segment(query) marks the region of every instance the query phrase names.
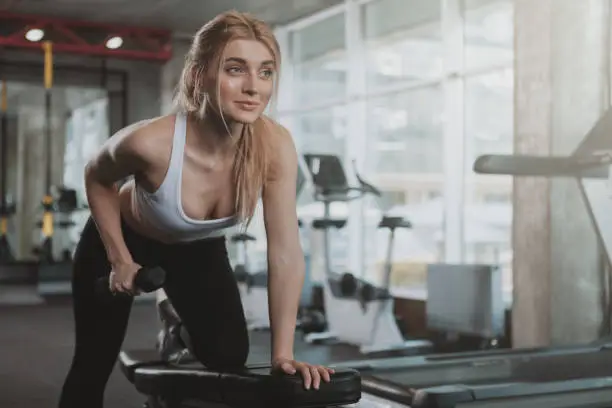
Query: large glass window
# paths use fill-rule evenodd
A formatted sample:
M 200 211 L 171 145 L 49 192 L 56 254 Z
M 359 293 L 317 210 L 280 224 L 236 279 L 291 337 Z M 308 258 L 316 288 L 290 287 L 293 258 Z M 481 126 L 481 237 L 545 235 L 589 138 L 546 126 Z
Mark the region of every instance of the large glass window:
M 347 134 L 347 109 L 346 105 L 329 106 L 323 109 L 299 113 L 289 116 L 282 116 L 278 119 L 290 129 L 295 140 L 296 146 L 301 153 L 329 153 L 337 155 L 344 159 Z
M 491 66 L 498 66 L 512 63 L 513 57 L 513 2 L 508 0 L 463 0 L 464 26 L 464 65 L 467 70 L 485 68 Z
M 397 231 L 393 248 L 391 285 L 397 287 L 424 288 L 426 264 L 444 261 L 499 264 L 504 268 L 505 288 L 511 290 L 511 258 L 512 186 L 510 177 L 478 176 L 472 170 L 474 159 L 484 153 L 513 153 L 513 2 L 509 0 L 373 0 L 363 2 L 346 2 L 344 12 L 322 19 L 312 15 L 313 24 L 302 22 L 283 31 L 289 57 L 289 80 L 291 107 L 278 118 L 293 132 L 299 152 L 333 153 L 341 157 L 349 174 L 354 159 L 362 176 L 380 189 L 383 196 L 362 198 L 363 206 L 336 206 L 331 212 L 351 217 L 347 229 L 331 241 L 342 250 L 333 250 L 336 264 L 359 258 L 361 267 L 356 273 L 374 281 L 381 282 L 390 232 L 376 228 L 382 214 L 401 215 L 412 222 L 413 229 Z M 298 213 L 310 217 L 322 215 L 322 209 L 307 192 L 298 199 Z M 315 238 L 311 256 L 316 257 L 317 246 Z M 346 102 L 347 95 L 355 96 Z
M 441 83 L 443 75 L 443 49 L 441 2 L 421 0 L 374 0 L 362 6 L 362 29 L 364 40 L 364 60 L 366 67 L 366 93 L 380 95 L 367 98 L 367 112 L 365 175 L 382 190 L 382 198 L 365 200 L 364 221 L 364 239 L 369 242 L 373 236 L 377 245 L 366 243 L 363 247 L 366 277 L 378 282 L 382 282 L 389 241 L 389 230 L 376 228 L 382 214 L 400 215 L 412 221 L 414 229 L 396 231 L 392 254 L 392 285 L 423 287 L 426 278 L 421 267 L 424 262 L 435 262 L 443 259 L 444 221 L 443 192 L 444 186 L 443 139 L 444 135 L 442 123 L 444 99 Z M 422 86 L 429 81 L 432 85 Z
M 370 2 L 363 6 L 363 26 L 365 41 L 365 60 L 367 68 L 367 79 L 368 89 L 374 89 L 383 86 L 397 84 L 408 84 L 434 78 L 438 78 L 442 75 L 443 52 L 441 36 L 440 2 L 436 1 L 410 0 L 380 0 Z
M 366 169 L 366 176 L 384 193 L 381 198 L 367 200 L 365 223 L 365 237 L 376 237 L 376 245 L 365 245 L 365 251 L 369 277 L 378 281 L 382 280 L 383 266 L 389 243 L 389 231 L 377 228 L 379 218 L 385 213 L 402 216 L 410 220 L 414 227 L 410 230 L 397 230 L 393 247 L 393 271 L 395 281 L 425 283 L 421 268 L 414 269 L 414 263 L 441 261 L 444 232 L 443 211 L 443 131 L 442 127 L 443 93 L 440 86 L 431 86 L 379 97 L 368 101 L 368 113 Z
M 406 178 L 414 174 L 434 174 L 440 176 L 443 170 L 442 155 L 442 115 L 443 101 L 440 86 L 433 86 L 379 97 L 368 101 L 368 139 L 367 158 L 371 170 L 380 175 L 392 175 L 396 177 Z
M 338 105 L 322 109 L 279 118 L 280 122 L 291 130 L 295 140 L 296 146 L 300 154 L 309 153 L 321 153 L 338 155 L 344 161 L 347 137 L 347 105 Z M 323 239 L 322 231 L 309 230 L 307 226 L 302 233 L 308 241 L 308 249 L 311 254 L 311 271 L 313 279 L 321 280 L 324 276 Z M 323 216 L 323 204 L 314 200 L 312 190 L 307 190 L 298 195 L 298 216 L 306 226 L 310 225 L 313 219 Z M 330 232 L 332 236 L 332 261 L 336 270 L 342 270 L 345 266 L 349 254 L 347 250 L 347 229 L 338 231 L 334 230 Z M 332 216 L 347 217 L 349 208 L 343 203 L 333 203 L 331 207 Z
M 465 121 L 467 177 L 465 183 L 464 252 L 465 261 L 471 263 L 486 263 L 499 265 L 503 268 L 504 288 L 509 291 L 512 287 L 511 267 L 512 263 L 512 176 L 477 175 L 470 171 L 476 158 L 482 154 L 513 154 L 513 71 L 509 68 L 476 76 L 465 78 Z
M 345 13 L 340 13 L 309 26 L 293 32 L 291 36 L 291 61 L 294 73 L 293 96 L 293 103 L 296 110 L 303 106 L 319 105 L 328 100 L 333 100 L 344 97 L 346 88 L 347 74 L 346 76 L 347 62 L 345 40 Z

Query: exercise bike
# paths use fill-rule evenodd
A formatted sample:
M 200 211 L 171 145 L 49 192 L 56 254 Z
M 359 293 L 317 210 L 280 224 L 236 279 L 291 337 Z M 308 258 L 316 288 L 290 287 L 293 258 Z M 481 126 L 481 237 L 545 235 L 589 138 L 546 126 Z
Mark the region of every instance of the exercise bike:
M 330 218 L 330 205 L 334 202 L 346 202 L 363 197 L 368 194 L 380 197 L 381 191 L 365 181 L 355 170 L 358 186 L 349 186 L 341 161 L 336 155 L 306 154 L 304 156 L 313 181 L 315 200 L 324 203 L 324 217 L 313 220 L 313 228 L 322 230 L 324 241 L 324 260 L 326 275 L 324 283 L 324 293 L 325 309 L 328 331 L 321 333 L 313 333 L 305 337 L 306 341 L 313 344 L 331 341 L 351 344 L 359 347 L 362 354 L 389 351 L 399 351 L 424 352 L 434 347 L 431 342 L 424 340 L 406 341 L 397 323 L 394 313 L 394 299 L 389 289 L 390 285 L 392 250 L 395 231 L 399 228 L 412 228 L 411 223 L 401 217 L 382 216 L 377 228 L 384 228 L 390 231 L 385 267 L 383 286 L 376 286 L 350 273 L 339 273 L 332 271 L 330 251 L 330 232 L 332 228 L 340 229 L 345 227 L 347 220 Z

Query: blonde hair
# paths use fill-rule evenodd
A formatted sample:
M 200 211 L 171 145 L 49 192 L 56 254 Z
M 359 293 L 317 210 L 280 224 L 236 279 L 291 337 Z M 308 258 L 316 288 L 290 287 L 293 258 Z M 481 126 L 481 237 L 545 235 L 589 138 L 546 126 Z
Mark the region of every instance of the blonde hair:
M 186 57 L 185 65 L 182 72 L 174 102 L 177 109 L 202 119 L 205 115 L 209 100 L 206 85 L 211 79 L 216 82 L 217 96 L 219 96 L 218 74 L 221 69 L 224 50 L 231 41 L 237 39 L 246 39 L 259 41 L 267 47 L 273 56 L 277 76 L 280 70 L 280 52 L 278 43 L 271 28 L 265 23 L 248 14 L 235 11 L 228 11 L 217 16 L 202 27 L 196 34 Z M 235 213 L 248 225 L 253 215 L 267 176 L 269 157 L 270 133 L 279 133 L 284 130 L 277 123 L 263 115 L 251 124 L 245 124 L 243 131 L 236 143 L 236 153 L 233 170 L 233 179 L 235 187 Z M 277 94 L 278 80 L 274 80 L 274 95 Z M 219 105 L 219 114 L 223 115 Z

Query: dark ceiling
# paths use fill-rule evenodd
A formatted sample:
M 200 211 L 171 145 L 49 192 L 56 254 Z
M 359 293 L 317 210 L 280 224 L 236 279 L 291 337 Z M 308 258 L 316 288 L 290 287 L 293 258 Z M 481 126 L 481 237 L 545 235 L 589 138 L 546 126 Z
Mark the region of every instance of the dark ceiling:
M 0 0 L 0 11 L 67 17 L 73 19 L 155 27 L 170 29 L 179 36 L 190 35 L 209 19 L 221 12 L 231 9 L 252 13 L 273 25 L 284 24 L 312 14 L 318 11 L 343 2 L 343 0 Z

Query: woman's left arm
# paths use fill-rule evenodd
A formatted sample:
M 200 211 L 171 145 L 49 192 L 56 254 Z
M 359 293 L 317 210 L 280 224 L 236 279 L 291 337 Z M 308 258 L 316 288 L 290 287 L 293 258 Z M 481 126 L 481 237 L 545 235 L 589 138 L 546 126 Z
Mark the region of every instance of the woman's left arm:
M 272 358 L 286 358 L 293 359 L 293 345 L 299 299 L 303 284 L 305 268 L 304 258 L 299 238 L 299 233 L 296 204 L 297 153 L 290 135 L 284 133 L 276 145 L 270 162 L 269 173 L 262 195 L 264 219 L 267 241 L 269 309 L 272 339 Z
M 304 279 L 305 265 L 304 257 L 300 242 L 296 203 L 296 186 L 298 167 L 298 157 L 291 135 L 284 131 L 275 146 L 273 155 L 270 162 L 270 172 L 262 193 L 264 218 L 267 240 L 268 270 L 268 298 L 271 329 L 272 363 L 275 367 L 291 374 L 298 371 L 302 374 L 306 388 L 310 388 L 311 383 L 317 389 L 322 379 L 329 382 L 329 372 L 334 372 L 323 367 L 295 361 L 293 350 L 298 306 Z

